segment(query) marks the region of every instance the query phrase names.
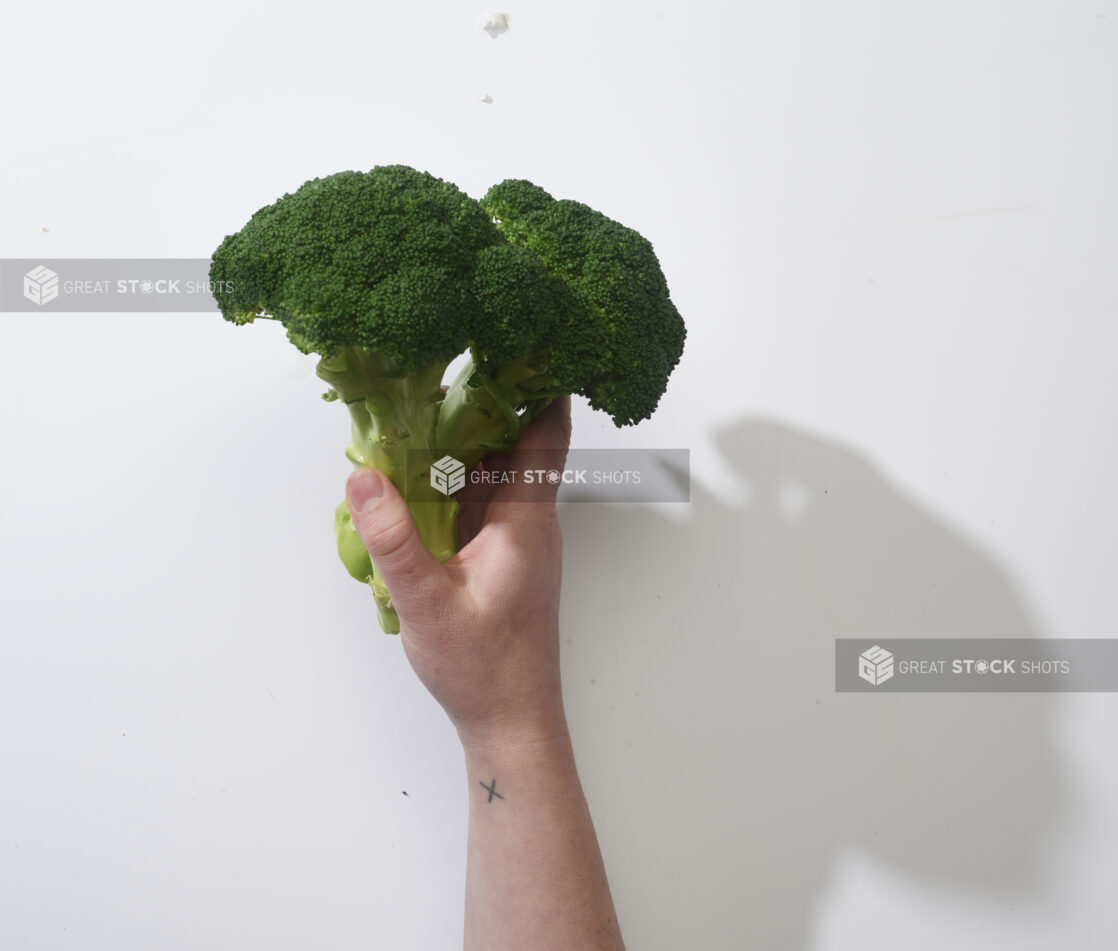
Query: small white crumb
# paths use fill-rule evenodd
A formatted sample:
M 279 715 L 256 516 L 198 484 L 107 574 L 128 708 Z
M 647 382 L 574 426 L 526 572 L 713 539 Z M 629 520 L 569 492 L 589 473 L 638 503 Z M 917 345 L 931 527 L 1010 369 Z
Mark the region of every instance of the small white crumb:
M 505 13 L 490 13 L 487 18 L 482 27 L 492 38 L 496 38 L 509 30 L 511 25 L 509 15 Z
M 487 104 L 492 104 L 494 101 L 492 97 L 487 93 L 483 95 L 480 95 L 476 97 L 478 101 Z

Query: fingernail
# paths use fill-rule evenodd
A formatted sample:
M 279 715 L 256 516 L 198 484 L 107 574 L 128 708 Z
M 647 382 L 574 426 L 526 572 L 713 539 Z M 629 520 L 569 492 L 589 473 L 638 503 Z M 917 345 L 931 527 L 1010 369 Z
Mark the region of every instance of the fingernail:
M 357 471 L 349 478 L 348 493 L 351 509 L 355 508 L 358 511 L 365 511 L 371 508 L 381 496 L 383 489 L 380 479 L 377 474 L 370 469 L 366 468 Z

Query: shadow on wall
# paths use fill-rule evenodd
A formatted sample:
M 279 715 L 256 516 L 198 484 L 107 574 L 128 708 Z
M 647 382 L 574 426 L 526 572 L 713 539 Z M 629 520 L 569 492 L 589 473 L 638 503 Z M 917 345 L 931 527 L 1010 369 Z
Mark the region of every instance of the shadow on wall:
M 752 947 L 797 951 L 811 947 L 816 907 L 835 859 L 851 847 L 940 893 L 1012 903 L 1037 892 L 1049 837 L 1066 805 L 1060 765 L 1048 722 L 1059 698 L 1041 694 L 835 694 L 832 643 L 835 637 L 1041 637 L 1011 580 L 987 552 L 892 485 L 869 461 L 844 446 L 771 420 L 749 418 L 716 435 L 717 445 L 740 478 L 745 501 L 729 505 L 692 484 L 690 519 L 682 524 L 657 513 L 655 506 L 565 505 L 564 670 L 570 720 L 628 945 L 646 951 L 701 947 L 714 951 Z

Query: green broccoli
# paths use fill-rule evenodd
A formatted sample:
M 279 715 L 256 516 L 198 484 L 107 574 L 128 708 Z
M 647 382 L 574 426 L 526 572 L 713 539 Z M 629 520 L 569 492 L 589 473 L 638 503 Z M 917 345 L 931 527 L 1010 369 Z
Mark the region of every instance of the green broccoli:
M 357 466 L 373 466 L 388 475 L 407 500 L 425 545 L 442 562 L 456 553 L 458 503 L 430 485 L 429 467 L 449 452 L 470 470 L 489 452 L 513 447 L 523 427 L 560 394 L 581 394 L 623 427 L 651 416 L 683 351 L 685 330 L 651 245 L 642 236 L 582 204 L 556 199 L 528 181 L 508 180 L 492 188 L 480 202 L 430 174 L 398 164 L 311 180 L 255 214 L 237 234 L 227 236 L 212 256 L 210 275 L 222 316 L 239 325 L 264 317 L 281 321 L 301 352 L 319 354 L 317 374 L 331 386 L 324 398 L 343 402 L 351 412 L 353 439 L 345 454 Z M 399 623 L 383 580 L 355 532 L 345 501 L 334 512 L 338 551 L 350 575 L 371 585 L 384 631 L 398 633 Z M 444 393 L 443 379 L 451 360 L 468 351 L 466 364 Z

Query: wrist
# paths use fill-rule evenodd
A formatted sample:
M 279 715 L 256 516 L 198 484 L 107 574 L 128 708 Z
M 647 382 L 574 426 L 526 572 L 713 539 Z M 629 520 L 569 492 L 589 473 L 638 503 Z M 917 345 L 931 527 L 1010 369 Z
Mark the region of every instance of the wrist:
M 490 759 L 496 756 L 552 756 L 569 752 L 571 745 L 570 734 L 561 704 L 558 708 L 538 712 L 526 718 L 495 723 L 457 725 L 457 732 L 467 759 Z

